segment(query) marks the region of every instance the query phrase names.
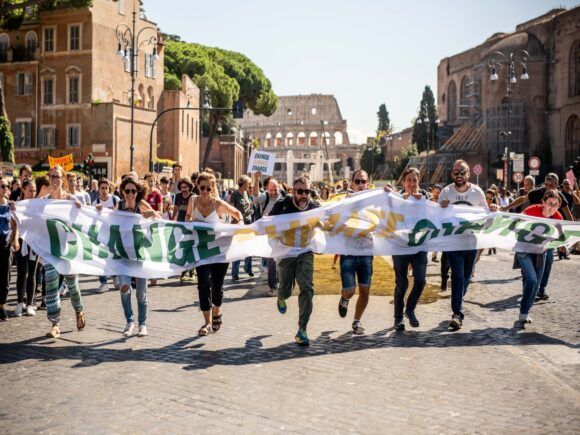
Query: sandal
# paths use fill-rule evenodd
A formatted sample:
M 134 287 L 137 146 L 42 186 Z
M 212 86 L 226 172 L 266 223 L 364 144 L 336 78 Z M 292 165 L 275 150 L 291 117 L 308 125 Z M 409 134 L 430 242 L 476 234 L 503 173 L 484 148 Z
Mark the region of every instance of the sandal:
M 80 312 L 76 313 L 76 322 L 78 331 L 82 331 L 85 327 L 86 325 L 86 321 L 85 317 L 84 312 Z
M 217 315 L 213 314 L 212 315 L 212 329 L 215 333 L 216 332 L 221 328 L 222 322 L 222 314 Z
M 200 328 L 198 332 L 198 336 L 206 336 L 213 331 L 211 325 L 207 324 Z
M 51 338 L 59 338 L 60 336 L 60 329 L 58 325 L 53 325 L 53 327 L 51 329 L 45 336 Z

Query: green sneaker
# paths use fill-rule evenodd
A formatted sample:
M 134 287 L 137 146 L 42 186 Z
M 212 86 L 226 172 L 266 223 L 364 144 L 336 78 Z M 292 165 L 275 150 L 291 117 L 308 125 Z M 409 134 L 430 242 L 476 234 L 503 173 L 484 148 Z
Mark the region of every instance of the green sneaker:
M 298 345 L 303 346 L 309 346 L 310 342 L 305 329 L 300 328 L 297 333 L 295 337 L 295 340 Z
M 280 314 L 285 314 L 287 309 L 287 305 L 285 299 L 281 298 L 278 298 L 277 301 L 277 307 Z

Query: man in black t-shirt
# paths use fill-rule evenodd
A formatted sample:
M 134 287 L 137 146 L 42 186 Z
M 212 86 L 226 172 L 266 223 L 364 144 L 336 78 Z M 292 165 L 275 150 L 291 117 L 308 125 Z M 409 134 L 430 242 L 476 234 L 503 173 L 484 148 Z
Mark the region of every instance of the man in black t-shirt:
M 23 181 L 26 179 L 31 178 L 32 174 L 32 168 L 28 165 L 24 165 L 20 168 L 19 173 L 19 185 L 22 186 Z M 20 199 L 21 193 L 21 189 L 19 186 L 18 188 L 13 190 L 10 195 L 9 198 L 10 201 L 16 201 Z
M 313 253 L 309 251 L 292 258 L 283 258 L 278 262 L 279 280 L 277 306 L 280 313 L 284 314 L 287 309 L 286 301 L 291 295 L 295 280 L 300 290 L 299 297 L 299 329 L 295 337 L 297 344 L 304 346 L 310 345 L 306 330 L 312 310 L 312 303 L 314 292 L 313 283 L 314 261 Z M 311 200 L 311 191 L 310 180 L 305 177 L 297 177 L 293 183 L 293 193 L 276 202 L 269 214 L 269 216 L 303 212 L 319 206 Z

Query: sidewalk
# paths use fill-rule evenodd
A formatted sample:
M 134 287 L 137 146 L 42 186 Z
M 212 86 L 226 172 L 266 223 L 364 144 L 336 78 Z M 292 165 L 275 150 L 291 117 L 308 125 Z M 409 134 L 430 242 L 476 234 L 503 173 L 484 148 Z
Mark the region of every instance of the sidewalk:
M 97 280 L 81 276 L 88 325 L 84 332 L 76 332 L 70 300 L 63 302 L 62 338 L 56 341 L 42 337 L 49 327 L 44 311 L 33 317 L 11 318 L 0 326 L 0 350 L 3 433 L 186 433 L 327 432 L 385 433 L 546 432 L 577 433 L 580 427 L 580 384 L 578 274 L 580 258 L 555 263 L 549 301 L 533 307 L 534 326 L 525 330 L 514 327 L 521 286 L 517 271 L 511 270 L 511 255 L 500 251 L 497 256 L 483 256 L 476 270 L 477 276 L 466 297 L 466 319 L 463 330 L 454 333 L 446 331 L 450 313 L 449 290 L 437 300 L 417 307 L 421 327 L 394 332 L 392 297 L 372 297 L 363 321 L 367 336 L 353 336 L 350 331 L 354 302 L 345 320 L 337 315 L 338 296 L 316 296 L 309 332 L 313 345 L 304 349 L 293 343 L 298 317 L 297 297 L 290 298 L 286 315 L 277 313 L 275 298 L 258 297 L 262 290 L 247 278 L 233 284 L 228 277 L 224 305 L 224 325 L 218 333 L 202 338 L 196 336 L 202 321 L 193 284 L 181 285 L 177 279 L 163 281 L 149 290 L 148 338 L 122 338 L 124 322 L 118 291 L 96 294 Z M 438 264 L 429 263 L 428 280 L 438 285 Z M 374 286 L 394 286 L 391 282 L 374 282 Z

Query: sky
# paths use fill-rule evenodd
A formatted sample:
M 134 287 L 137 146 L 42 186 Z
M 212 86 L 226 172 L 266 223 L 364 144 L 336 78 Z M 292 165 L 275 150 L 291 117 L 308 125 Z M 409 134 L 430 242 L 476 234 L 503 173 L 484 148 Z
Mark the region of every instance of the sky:
M 496 32 L 513 32 L 516 25 L 543 14 L 554 8 L 563 7 L 570 9 L 580 4 L 578 0 L 437 0 L 394 1 L 390 0 L 222 0 L 218 2 L 189 0 L 143 0 L 147 18 L 156 22 L 163 32 L 179 35 L 185 41 L 237 51 L 251 59 L 271 81 L 275 93 L 280 96 L 318 93 L 334 95 L 346 120 L 351 143 L 363 143 L 376 132 L 378 107 L 385 103 L 395 130 L 409 127 L 417 112 L 425 85 L 429 85 L 436 96 L 437 68 L 440 60 L 476 46 Z

